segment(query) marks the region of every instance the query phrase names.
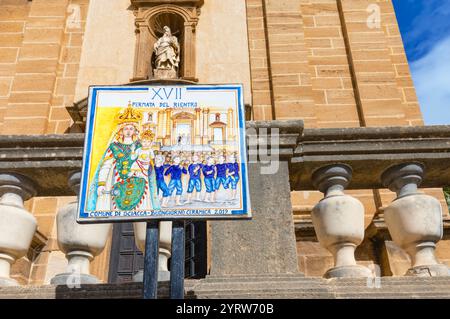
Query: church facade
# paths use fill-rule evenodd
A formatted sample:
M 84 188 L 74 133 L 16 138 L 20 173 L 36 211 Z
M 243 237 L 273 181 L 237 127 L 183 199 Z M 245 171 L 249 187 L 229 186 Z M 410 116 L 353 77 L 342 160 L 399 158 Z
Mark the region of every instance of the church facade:
M 424 125 L 391 0 L 122 0 L 0 0 L 0 134 L 6 137 L 59 135 L 78 136 L 85 130 L 88 87 L 92 85 L 143 85 L 181 83 L 221 84 L 236 83 L 243 84 L 247 121 L 282 121 L 303 120 L 305 130 L 323 142 L 329 132 L 356 129 L 370 129 L 397 127 L 400 137 L 403 128 L 412 135 Z M 168 152 L 189 147 L 201 152 L 235 152 L 236 138 L 233 110 L 225 108 L 198 109 L 200 108 L 167 108 L 145 114 L 146 121 L 155 135 L 158 151 Z M 12 261 L 10 277 L 21 285 L 48 285 L 57 274 L 64 273 L 67 266 L 66 255 L 58 243 L 57 212 L 74 200 L 75 193 L 59 192 L 43 192 L 27 197 L 23 207 L 36 219 L 36 229 L 29 248 Z M 359 186 L 345 192 L 361 202 L 364 208 L 364 233 L 355 255 L 358 265 L 381 267 L 382 276 L 403 276 L 411 266 L 411 257 L 389 237 L 372 237 L 384 212 L 396 196 L 392 190 L 361 181 Z M 291 172 L 291 186 L 288 190 L 293 239 L 296 253 L 295 267 L 307 277 L 322 277 L 336 264 L 336 256 L 321 244 L 311 216 L 315 205 L 324 197 L 317 187 L 293 186 Z M 92 256 L 88 272 L 104 283 L 130 282 L 142 267 L 142 254 L 134 242 L 132 224 L 115 224 L 108 233 L 103 248 Z M 218 224 L 199 222 L 187 225 L 188 242 L 192 244 L 186 264 L 192 278 L 202 278 L 211 272 L 216 259 L 213 241 Z M 423 191 L 438 200 L 442 208 L 442 239 L 437 241 L 436 255 L 443 264 L 450 265 L 449 214 L 441 183 L 427 183 Z M 179 63 L 175 71 L 158 68 L 161 61 L 154 48 L 165 31 L 167 25 L 179 44 Z M 171 257 L 166 246 L 163 256 Z M 373 138 L 367 134 L 366 144 Z

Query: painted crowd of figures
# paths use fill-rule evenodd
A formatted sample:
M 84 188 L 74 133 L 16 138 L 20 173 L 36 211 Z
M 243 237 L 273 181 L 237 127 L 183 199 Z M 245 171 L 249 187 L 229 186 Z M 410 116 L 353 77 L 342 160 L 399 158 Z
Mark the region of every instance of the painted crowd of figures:
M 237 187 L 240 179 L 239 172 L 239 166 L 234 155 L 225 156 L 221 155 L 216 156 L 210 155 L 203 156 L 197 153 L 192 156 L 190 161 L 186 159 L 182 164 L 182 159 L 180 155 L 173 155 L 171 165 L 163 155 L 156 155 L 155 162 L 156 179 L 158 194 L 163 198 L 162 203 L 162 207 L 166 207 L 168 203 L 168 199 L 175 194 L 175 205 L 189 204 L 194 199 L 198 201 L 211 202 L 216 202 L 215 194 L 221 189 L 231 189 L 230 200 L 236 199 L 237 193 Z M 182 175 L 188 175 L 187 200 L 185 203 L 181 203 L 181 199 L 183 192 Z M 201 198 L 203 187 L 205 188 L 205 196 Z M 166 177 L 169 177 L 169 182 L 166 181 Z M 193 196 L 195 190 L 197 196 Z M 200 157 L 204 158 L 203 162 Z
M 104 211 L 157 210 L 163 208 L 191 204 L 195 201 L 213 203 L 217 201 L 216 194 L 220 189 L 229 190 L 229 194 L 225 195 L 225 201 L 237 199 L 240 171 L 235 154 L 215 153 L 210 152 L 188 153 L 173 152 L 156 153 L 152 148 L 154 137 L 152 131 L 146 131 L 139 135 L 139 124 L 131 122 L 121 124 L 113 135 L 103 156 L 98 165 L 89 189 L 87 208 L 91 211 Z M 182 203 L 182 196 L 187 193 L 186 201 Z M 183 179 L 188 180 L 187 185 L 183 185 Z

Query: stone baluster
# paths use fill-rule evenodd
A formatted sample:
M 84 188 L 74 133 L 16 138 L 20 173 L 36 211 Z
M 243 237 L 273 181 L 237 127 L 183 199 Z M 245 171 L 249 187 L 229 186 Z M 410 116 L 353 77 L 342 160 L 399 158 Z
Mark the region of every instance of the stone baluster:
M 34 216 L 24 209 L 24 201 L 34 197 L 36 193 L 32 181 L 26 177 L 15 173 L 1 173 L 0 176 L 0 286 L 15 286 L 20 284 L 15 280 L 10 277 L 10 272 L 11 266 L 14 262 L 27 254 L 29 248 L 37 227 L 37 222 Z
M 360 201 L 351 196 L 344 194 L 344 190 L 348 185 L 352 177 L 352 170 L 348 165 L 337 164 L 324 167 L 314 172 L 312 178 L 314 186 L 326 196 L 313 208 L 312 215 L 312 219 L 317 236 L 320 243 L 333 254 L 334 260 L 334 267 L 328 270 L 324 276 L 325 278 L 344 277 L 368 277 L 372 275 L 371 271 L 367 268 L 357 264 L 354 255 L 356 247 L 361 243 L 364 237 L 364 207 Z
M 58 244 L 61 251 L 66 254 L 68 261 L 68 265 L 65 273 L 58 274 L 51 279 L 51 284 L 58 285 L 93 284 L 100 283 L 98 278 L 90 274 L 90 262 L 103 251 L 112 228 L 112 224 L 80 224 L 76 221 L 78 213 L 78 199 L 68 204 L 60 209 L 57 215 L 57 232 Z M 68 185 L 79 196 L 81 172 L 74 172 L 69 177 Z
M 422 182 L 424 174 L 424 168 L 421 164 L 413 163 L 406 163 L 400 165 L 394 166 L 385 171 L 382 176 L 383 185 L 387 187 L 392 191 L 396 192 L 397 198 L 385 209 L 384 213 L 385 221 L 394 242 L 408 253 L 411 258 L 412 266 L 405 275 L 418 276 L 449 276 L 449 268 L 445 265 L 438 262 L 435 255 L 436 243 L 443 237 L 442 208 L 440 202 L 435 198 L 418 191 L 418 187 Z
M 171 256 L 171 242 L 172 226 L 172 222 L 160 222 L 160 234 L 158 272 L 158 281 L 170 281 L 170 273 L 168 269 L 168 260 Z M 146 223 L 144 222 L 142 223 L 134 223 L 134 229 L 136 246 L 145 254 L 146 227 Z M 141 270 L 133 276 L 133 281 L 138 282 L 143 282 L 143 271 Z

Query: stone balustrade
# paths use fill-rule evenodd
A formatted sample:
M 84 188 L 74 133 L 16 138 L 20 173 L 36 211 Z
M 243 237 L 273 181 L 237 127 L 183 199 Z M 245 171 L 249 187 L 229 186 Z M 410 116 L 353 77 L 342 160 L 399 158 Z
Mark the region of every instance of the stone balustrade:
M 412 267 L 408 270 L 407 275 L 428 276 L 449 276 L 449 268 L 445 265 L 439 263 L 435 255 L 436 243 L 443 238 L 443 217 L 441 204 L 438 200 L 431 196 L 429 196 L 418 191 L 418 187 L 422 182 L 424 175 L 424 166 L 418 163 L 406 163 L 394 166 L 385 171 L 382 176 L 382 183 L 397 194 L 397 198 L 385 209 L 384 216 L 390 233 L 395 243 L 403 249 L 410 255 L 412 262 Z
M 321 244 L 327 248 L 334 256 L 335 267 L 326 271 L 325 278 L 342 277 L 367 277 L 371 276 L 371 271 L 363 266 L 357 265 L 354 254 L 356 247 L 364 240 L 364 207 L 362 203 L 354 197 L 344 194 L 344 190 L 351 181 L 352 173 L 351 167 L 341 164 L 335 164 L 321 168 L 313 173 L 312 177 L 314 186 L 326 195 L 313 209 L 312 214 L 312 219 L 317 236 Z
M 417 276 L 449 276 L 449 268 L 438 262 L 434 252 L 437 242 L 444 236 L 444 219 L 440 202 L 436 199 L 418 191 L 419 186 L 427 188 L 441 188 L 450 184 L 450 126 L 431 126 L 426 127 L 359 128 L 337 129 L 313 129 L 305 130 L 291 160 L 291 189 L 296 190 L 319 190 L 326 193 L 325 198 L 314 207 L 312 217 L 316 235 L 323 246 L 329 249 L 335 257 L 335 268 L 330 269 L 325 275 L 332 277 L 355 277 L 366 276 L 361 270 L 335 272 L 343 264 L 339 259 L 339 245 L 352 247 L 345 254 L 349 265 L 355 265 L 353 255 L 353 245 L 359 245 L 363 239 L 364 225 L 363 221 L 364 209 L 355 198 L 343 195 L 343 187 L 350 190 L 388 188 L 397 194 L 397 198 L 384 209 L 384 218 L 377 215 L 369 230 L 372 236 L 379 236 L 382 229 L 387 227 L 383 240 L 391 239 L 411 256 L 412 264 L 406 275 Z M 340 187 L 337 194 L 329 195 L 322 184 L 331 185 L 333 180 Z M 334 199 L 334 205 L 328 204 L 330 197 Z M 328 219 L 331 214 L 334 218 Z M 335 240 L 338 244 L 332 245 Z
M 26 255 L 37 227 L 37 220 L 24 207 L 24 202 L 35 195 L 35 189 L 33 181 L 22 175 L 15 173 L 0 173 L 0 286 L 13 286 L 18 284 L 16 281 L 10 278 L 10 270 L 13 263 L 20 258 Z
M 96 277 L 90 274 L 90 263 L 95 257 L 101 253 L 105 246 L 112 227 L 112 224 L 78 224 L 76 220 L 78 215 L 78 199 L 68 204 L 60 209 L 57 215 L 57 231 L 58 245 L 61 251 L 65 253 L 68 263 L 66 271 L 52 278 L 51 284 L 60 285 L 72 285 L 101 283 Z M 78 197 L 81 178 L 81 171 L 69 172 L 68 185 Z
M 251 195 L 254 217 L 252 221 L 212 223 L 211 254 L 211 273 L 217 275 L 237 273 L 298 273 L 294 228 L 289 190 L 318 190 L 324 193 L 324 198 L 313 208 L 312 221 L 318 241 L 334 255 L 335 265 L 326 273 L 326 277 L 368 277 L 369 270 L 356 264 L 354 250 L 364 238 L 364 207 L 357 199 L 345 194 L 345 190 L 390 188 L 398 196 L 384 211 L 385 224 L 393 241 L 411 256 L 412 264 L 406 275 L 427 276 L 448 276 L 448 268 L 437 260 L 434 252 L 436 244 L 443 236 L 445 222 L 439 201 L 418 191 L 418 187 L 443 187 L 450 184 L 450 126 L 328 129 L 303 129 L 302 121 L 270 121 L 266 122 L 248 122 L 248 139 L 268 142 L 271 155 L 279 154 L 279 169 L 276 175 L 261 175 L 261 163 L 249 163 Z M 34 217 L 23 208 L 23 202 L 34 196 L 67 196 L 76 193 L 79 183 L 84 141 L 84 134 L 38 136 L 0 136 L 0 285 L 17 284 L 9 278 L 10 264 L 26 253 L 37 227 Z M 111 225 L 78 225 L 75 220 L 76 206 L 76 201 L 61 209 L 57 216 L 59 245 L 69 260 L 69 267 L 66 273 L 55 277 L 55 282 L 71 273 L 71 266 L 77 266 L 88 282 L 97 282 L 87 271 L 90 260 L 102 250 Z M 249 145 L 249 155 L 258 154 L 258 147 Z M 224 240 L 226 234 L 241 234 L 235 238 Z M 97 242 L 86 242 L 95 232 Z M 277 144 L 269 135 L 277 135 Z M 232 255 L 228 254 L 231 248 L 236 252 Z M 234 247 L 245 247 L 240 251 Z

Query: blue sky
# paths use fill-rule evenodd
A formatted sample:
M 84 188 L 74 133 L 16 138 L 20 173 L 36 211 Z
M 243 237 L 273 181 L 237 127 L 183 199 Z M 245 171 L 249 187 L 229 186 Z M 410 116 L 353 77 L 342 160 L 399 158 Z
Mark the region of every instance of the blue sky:
M 394 5 L 408 59 L 424 119 L 427 125 L 444 124 L 450 124 L 450 0 L 393 0 Z

